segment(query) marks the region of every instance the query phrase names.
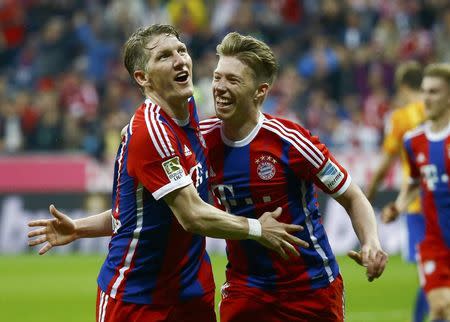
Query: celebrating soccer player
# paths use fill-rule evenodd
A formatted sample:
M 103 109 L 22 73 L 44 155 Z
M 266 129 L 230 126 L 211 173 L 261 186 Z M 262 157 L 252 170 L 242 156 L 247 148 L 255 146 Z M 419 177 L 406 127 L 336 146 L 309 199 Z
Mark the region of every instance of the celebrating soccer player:
M 432 321 L 450 321 L 450 190 L 449 186 L 450 166 L 450 64 L 432 64 L 426 67 L 422 84 L 427 122 L 405 135 L 404 142 L 410 168 L 410 182 L 407 186 L 403 186 L 396 201 L 384 208 L 383 215 L 389 220 L 394 220 L 410 203 L 421 192 L 422 207 L 425 218 L 425 237 L 419 246 L 419 271 L 430 308 L 430 317 Z
M 263 214 L 258 218 L 245 218 L 231 215 L 205 203 L 208 197 L 208 174 L 207 149 L 199 128 L 193 95 L 192 74 L 192 61 L 176 30 L 169 25 L 154 25 L 147 28 L 139 28 L 127 41 L 124 48 L 124 63 L 131 76 L 137 83 L 146 97 L 145 102 L 137 109 L 128 126 L 118 151 L 115 164 L 112 209 L 101 214 L 74 221 L 51 206 L 50 210 L 55 219 L 30 222 L 30 226 L 41 227 L 29 233 L 30 238 L 40 236 L 34 240 L 30 240 L 29 245 L 45 244 L 39 253 L 44 253 L 54 246 L 66 244 L 78 238 L 112 235 L 108 254 L 98 277 L 97 318 L 98 322 L 163 321 L 215 321 L 214 304 L 214 284 L 209 257 L 206 252 L 204 235 L 230 239 L 252 239 L 286 257 L 299 255 L 296 245 L 309 245 L 291 234 L 303 229 L 297 225 L 276 222 L 275 218 L 281 214 L 281 209 Z
M 252 241 L 227 241 L 228 261 L 225 284 L 222 288 L 222 301 L 220 307 L 220 314 L 222 322 L 267 321 L 344 321 L 343 283 L 335 257 L 332 252 L 322 225 L 314 190 L 314 184 L 335 198 L 348 212 L 361 244 L 361 252 L 352 252 L 351 257 L 367 268 L 366 273 L 370 281 L 381 276 L 388 257 L 380 246 L 373 209 L 361 190 L 352 182 L 348 173 L 333 157 L 323 144 L 298 124 L 261 113 L 260 109 L 277 71 L 277 62 L 271 49 L 264 43 L 252 37 L 230 32 L 217 47 L 219 60 L 213 76 L 213 92 L 217 118 L 203 121 L 199 124 L 209 149 L 211 187 L 219 206 L 231 213 L 248 218 L 258 218 L 263 212 L 281 205 L 284 211 L 279 220 L 301 225 L 306 228 L 295 235 L 309 243 L 309 248 L 299 249 L 300 257 L 284 261 L 276 254 Z
M 422 66 L 418 62 L 411 61 L 400 64 L 396 71 L 395 76 L 397 91 L 397 99 L 402 107 L 394 110 L 391 114 L 387 122 L 382 152 L 381 161 L 371 181 L 368 185 L 367 196 L 368 200 L 373 200 L 376 191 L 389 169 L 400 155 L 401 159 L 403 178 L 402 185 L 407 185 L 409 177 L 409 168 L 406 153 L 403 148 L 403 137 L 406 132 L 416 127 L 425 120 L 425 115 L 423 99 L 421 92 L 421 85 L 423 70 Z M 416 246 L 423 240 L 425 232 L 425 219 L 421 212 L 420 199 L 418 196 L 407 208 L 407 212 L 403 218 L 405 223 L 407 234 L 406 247 L 403 247 L 405 260 L 411 263 L 416 263 Z M 423 322 L 428 312 L 428 306 L 423 288 L 419 287 L 415 302 L 413 316 L 413 322 Z

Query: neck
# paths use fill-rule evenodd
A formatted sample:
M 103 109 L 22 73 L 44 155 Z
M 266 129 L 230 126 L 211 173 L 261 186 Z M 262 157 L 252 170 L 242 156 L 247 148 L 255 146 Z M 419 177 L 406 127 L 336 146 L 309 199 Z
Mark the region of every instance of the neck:
M 244 117 L 236 118 L 236 120 L 232 119 L 224 120 L 223 123 L 223 132 L 226 138 L 232 141 L 239 141 L 245 139 L 258 124 L 259 116 L 259 110 L 257 110 L 256 113 L 251 113 L 253 114 Z
M 437 133 L 442 131 L 447 128 L 450 122 L 450 108 L 447 108 L 445 112 L 438 118 L 434 120 L 431 120 L 431 125 L 430 130 Z
M 180 120 L 184 120 L 189 117 L 189 112 L 187 106 L 188 103 L 187 98 L 167 99 L 162 97 L 155 92 L 146 92 L 145 95 L 149 98 L 155 103 L 171 117 Z

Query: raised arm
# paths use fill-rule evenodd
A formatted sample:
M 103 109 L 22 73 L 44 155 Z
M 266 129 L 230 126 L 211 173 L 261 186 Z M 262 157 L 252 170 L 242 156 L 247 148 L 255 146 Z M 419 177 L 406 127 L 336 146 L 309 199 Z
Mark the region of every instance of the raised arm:
M 39 254 L 43 255 L 53 247 L 56 246 L 66 245 L 79 238 L 89 238 L 106 236 L 110 236 L 112 233 L 111 210 L 108 210 L 99 214 L 74 220 L 56 209 L 54 205 L 50 205 L 49 210 L 54 219 L 44 219 L 32 221 L 28 223 L 28 227 L 40 227 L 34 230 L 33 230 L 28 233 L 29 241 L 29 246 L 34 246 L 45 243 L 43 247 L 39 250 Z M 35 239 L 31 238 L 39 237 Z
M 366 267 L 366 274 L 369 281 L 372 281 L 383 273 L 388 257 L 386 253 L 382 250 L 378 236 L 375 217 L 373 209 L 369 202 L 359 187 L 352 182 L 346 191 L 336 199 L 346 210 L 350 217 L 353 227 L 361 245 L 361 252 L 355 252 L 353 251 L 349 252 L 349 256 L 362 266 Z
M 276 218 L 281 214 L 281 207 L 273 212 L 266 212 L 257 220 L 232 215 L 218 209 L 202 201 L 192 184 L 174 191 L 165 196 L 164 199 L 171 209 L 179 222 L 186 231 L 211 237 L 237 240 L 250 238 L 275 251 L 284 258 L 288 258 L 290 254 L 300 256 L 294 245 L 298 245 L 304 247 L 308 247 L 308 243 L 290 234 L 304 229 L 301 226 L 277 222 Z

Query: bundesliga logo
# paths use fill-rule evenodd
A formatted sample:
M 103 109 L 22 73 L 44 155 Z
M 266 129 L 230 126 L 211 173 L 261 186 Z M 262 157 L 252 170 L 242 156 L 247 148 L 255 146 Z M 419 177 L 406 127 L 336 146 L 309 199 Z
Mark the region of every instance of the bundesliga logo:
M 276 172 L 276 169 L 274 164 L 277 162 L 273 157 L 269 156 L 264 156 L 264 155 L 260 157 L 255 161 L 258 166 L 257 167 L 257 173 L 259 177 L 263 180 L 269 180 L 273 178 Z

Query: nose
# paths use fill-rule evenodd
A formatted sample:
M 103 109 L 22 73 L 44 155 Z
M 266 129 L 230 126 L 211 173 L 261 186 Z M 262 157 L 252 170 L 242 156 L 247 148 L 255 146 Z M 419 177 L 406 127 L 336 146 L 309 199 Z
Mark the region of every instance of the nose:
M 183 54 L 182 56 L 178 51 L 174 54 L 174 67 L 178 67 L 183 66 L 186 64 L 186 58 Z

